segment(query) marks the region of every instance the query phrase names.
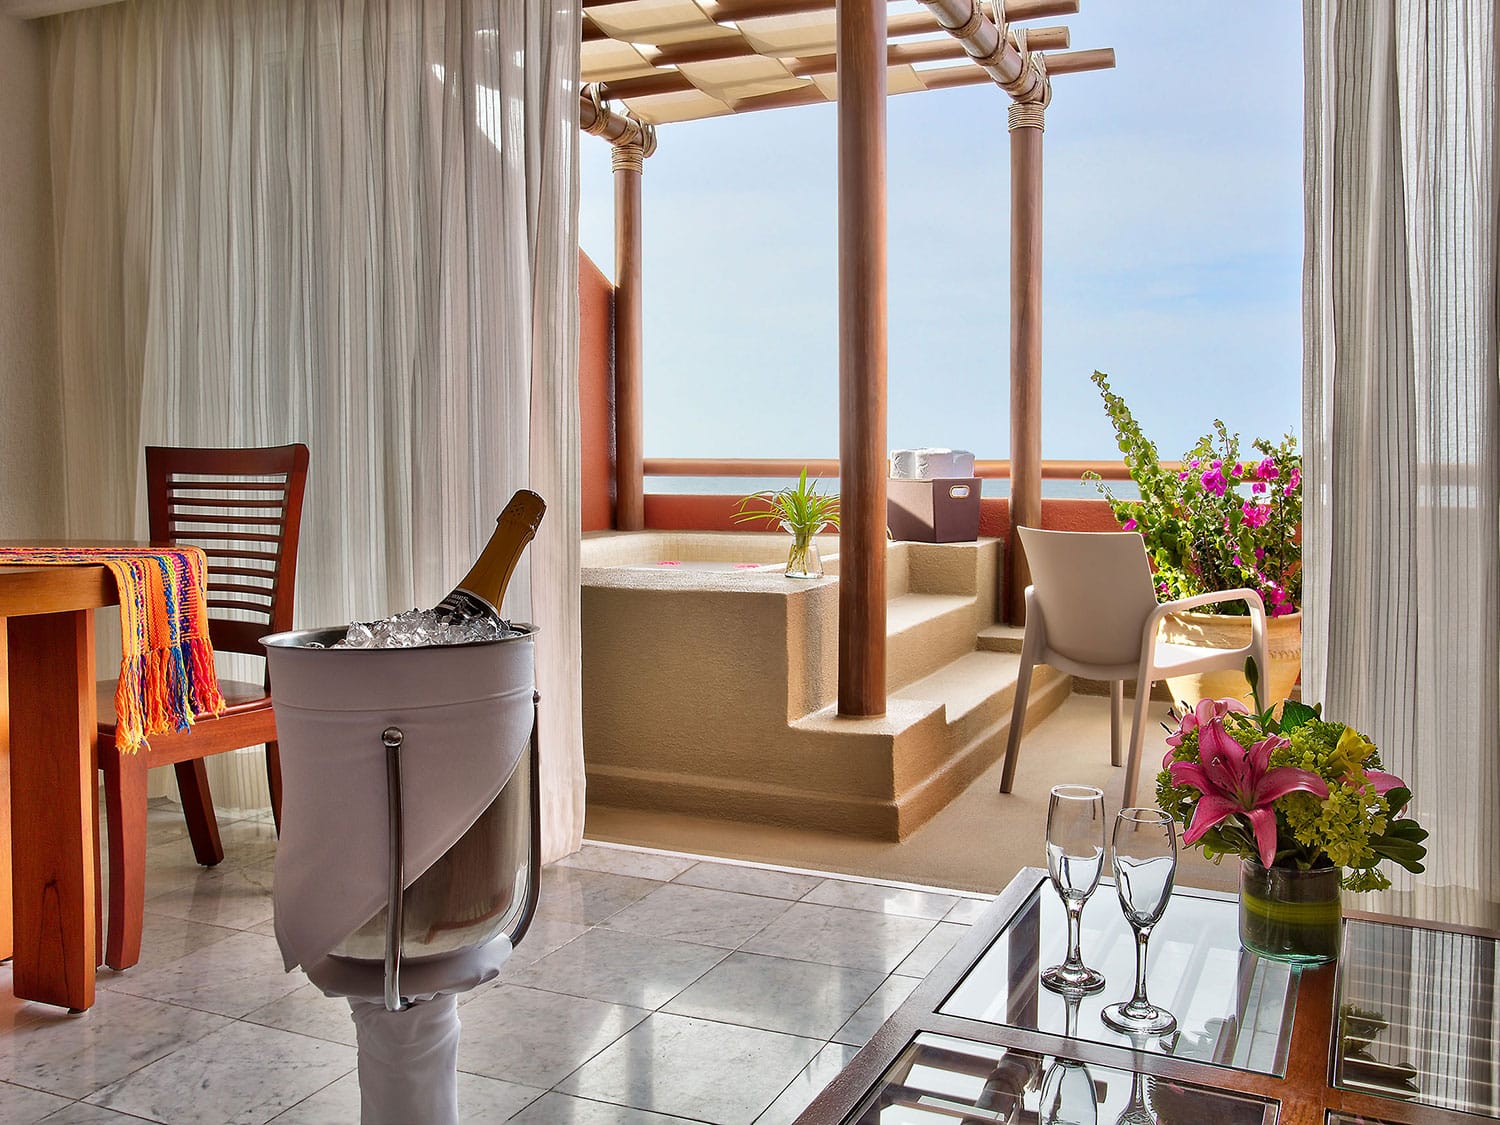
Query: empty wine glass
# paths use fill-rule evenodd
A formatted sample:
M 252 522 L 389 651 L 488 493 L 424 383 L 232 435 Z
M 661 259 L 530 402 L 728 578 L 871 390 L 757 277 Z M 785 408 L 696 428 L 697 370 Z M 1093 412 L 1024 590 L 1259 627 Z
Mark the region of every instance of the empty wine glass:
M 1152 1005 L 1146 995 L 1147 947 L 1150 933 L 1166 908 L 1175 876 L 1177 854 L 1174 821 L 1163 812 L 1149 808 L 1126 808 L 1117 813 L 1112 840 L 1112 863 L 1121 905 L 1126 919 L 1136 932 L 1137 952 L 1135 991 L 1131 1001 L 1107 1006 L 1101 1014 L 1106 1025 L 1130 1035 L 1166 1034 L 1176 1028 L 1176 1019 L 1170 1012 Z
M 1068 921 L 1068 951 L 1064 963 L 1047 968 L 1041 975 L 1043 985 L 1056 992 L 1093 993 L 1103 988 L 1105 980 L 1102 974 L 1084 965 L 1080 950 L 1081 916 L 1085 903 L 1097 887 L 1102 872 L 1105 842 L 1103 792 L 1094 786 L 1061 785 L 1051 789 L 1047 822 L 1046 851 L 1050 878 L 1065 907 Z

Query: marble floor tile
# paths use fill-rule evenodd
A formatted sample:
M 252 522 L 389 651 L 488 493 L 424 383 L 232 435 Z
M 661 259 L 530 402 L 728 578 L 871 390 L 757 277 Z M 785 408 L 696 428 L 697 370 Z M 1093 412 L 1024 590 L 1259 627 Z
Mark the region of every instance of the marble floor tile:
M 757 1120 L 755 1125 L 791 1125 L 796 1119 L 858 1053 L 858 1047 L 830 1042 L 807 1065 Z
M 960 898 L 944 917 L 943 921 L 971 925 L 978 921 L 994 900 L 990 898 Z
M 509 1125 L 673 1125 L 694 1119 L 667 1116 L 640 1109 L 573 1097 L 552 1091 L 530 1105 L 522 1112 L 510 1120 Z
M 659 888 L 660 881 L 553 865 L 543 869 L 540 884 L 540 895 L 537 911 L 538 915 L 586 925 L 593 925 L 603 921 Z
M 274 911 L 272 902 L 273 868 L 268 863 L 244 868 L 218 867 L 201 871 L 191 885 L 166 893 L 148 897 L 148 906 L 152 911 L 203 923 L 238 929 L 248 929 L 272 919 Z M 147 884 L 149 889 L 151 876 L 148 868 Z
M 293 991 L 247 1014 L 243 1018 L 249 1022 L 352 1046 L 356 1043 L 355 1029 L 347 1001 L 341 998 L 328 997 L 310 983 L 304 983 Z M 298 972 L 297 979 L 306 979 Z
M 557 866 L 592 870 L 620 875 L 664 881 L 670 880 L 695 865 L 698 860 L 688 857 L 666 855 L 626 848 L 605 847 L 586 843 L 578 851 L 559 861 Z
M 261 1125 L 336 1080 L 356 1066 L 353 1048 L 242 1022 L 235 1022 L 102 1089 L 87 1099 L 90 1103 L 174 1125 Z
M 139 972 L 171 963 L 208 946 L 234 936 L 240 931 L 226 927 L 209 925 L 170 915 L 159 914 L 149 909 L 144 916 L 140 961 L 126 972 Z M 101 984 L 119 975 L 112 970 L 100 969 L 98 979 Z
M 853 1045 L 857 1047 L 863 1046 L 879 1028 L 900 1006 L 921 982 L 915 977 L 891 976 L 885 980 L 875 992 L 832 1037 L 834 1042 Z
M 459 1117 L 462 1122 L 491 1123 L 504 1122 L 541 1096 L 544 1091 L 477 1075 L 460 1072 L 457 1077 Z M 360 1096 L 357 1072 L 351 1072 L 272 1119 L 274 1125 L 329 1125 L 358 1122 L 360 1115 Z
M 663 1011 L 826 1040 L 830 1038 L 874 992 L 884 979 L 879 973 L 745 953 L 733 953 L 672 1000 Z
M 913 951 L 895 970 L 896 974 L 921 978 L 927 976 L 953 947 L 969 930 L 969 926 L 944 922 L 935 926 Z
M 0 1120 L 10 1125 L 33 1125 L 48 1115 L 73 1103 L 67 1098 L 5 1082 L 0 1082 Z
M 589 926 L 536 915 L 521 942 L 502 966 L 497 977 L 461 995 L 458 1002 L 461 1007 L 497 985 L 513 980 L 537 960 L 558 949 L 589 930 Z
M 929 920 L 807 903 L 797 903 L 743 946 L 743 951 L 752 952 L 886 973 L 893 971 L 917 946 L 936 924 Z
M 517 985 L 647 1009 L 657 1008 L 685 989 L 726 955 L 725 949 L 611 930 L 602 927 L 593 929 L 535 963 L 511 979 Z
M 761 868 L 711 862 L 699 862 L 674 879 L 675 883 L 792 900 L 799 899 L 820 884 L 823 880 L 818 877 Z
M 927 919 L 935 921 L 943 918 L 958 902 L 957 896 L 932 893 L 839 879 L 827 879 L 802 898 L 803 902 L 842 907 Z
M 503 984 L 461 1008 L 460 1070 L 532 1087 L 549 1088 L 642 1021 L 650 1013 L 641 1009 Z
M 149 1119 L 133 1115 L 129 1115 L 84 1102 L 75 1102 L 44 1119 L 41 1125 L 137 1125 Z
M 281 956 L 274 939 L 251 933 L 238 933 L 172 962 L 152 969 L 133 970 L 100 978 L 100 989 L 165 1001 L 227 1016 L 241 1017 L 291 993 L 306 983 L 305 975 L 283 971 Z
M 38 1015 L 0 1037 L 0 1079 L 71 1098 L 83 1097 L 135 1071 L 228 1025 L 229 1021 L 220 1016 L 133 996 L 104 994 L 89 1012 L 73 1017 L 61 1009 L 37 1005 Z
M 731 949 L 737 948 L 786 911 L 791 904 L 784 900 L 713 889 L 668 884 L 611 917 L 604 925 L 611 929 Z
M 557 1086 L 562 1092 L 722 1125 L 749 1125 L 768 1107 L 824 1045 L 817 1040 L 656 1012 Z

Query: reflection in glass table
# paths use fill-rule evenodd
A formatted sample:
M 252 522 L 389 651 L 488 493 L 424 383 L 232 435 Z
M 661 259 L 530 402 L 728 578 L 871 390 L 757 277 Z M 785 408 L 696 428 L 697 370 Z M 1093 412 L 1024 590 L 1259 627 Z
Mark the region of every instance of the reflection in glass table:
M 1500 1114 L 1500 1004 L 1496 990 L 1498 941 L 1491 937 L 1424 929 L 1353 919 L 1346 922 L 1338 982 L 1338 1021 L 1335 1084 L 1343 1089 L 1489 1116 Z
M 923 1032 L 914 1039 L 848 1119 L 854 1125 L 942 1125 L 1033 1122 L 1043 1125 L 1082 1125 L 1147 1122 L 1157 1125 L 1267 1125 L 1274 1120 L 1274 1104 L 1262 1099 L 1124 1071 Z
M 1284 1075 L 1299 972 L 1295 966 L 1262 959 L 1240 948 L 1235 900 L 1178 888 L 1154 933 L 1148 965 L 1148 985 L 1153 999 L 1179 1017 L 1177 1032 L 1136 1043 L 1105 1025 L 1099 1015 L 1105 1005 L 1130 996 L 1134 977 L 1135 939 L 1113 893 L 1095 895 L 1083 914 L 1083 946 L 1088 963 L 1105 973 L 1105 990 L 1083 999 L 1078 1012 L 1078 1038 L 1278 1076 Z M 942 1014 L 1063 1035 L 1070 1030 L 1064 998 L 1039 987 L 1039 967 L 1060 960 L 1067 925 L 1056 895 L 1035 891 L 940 1007 Z

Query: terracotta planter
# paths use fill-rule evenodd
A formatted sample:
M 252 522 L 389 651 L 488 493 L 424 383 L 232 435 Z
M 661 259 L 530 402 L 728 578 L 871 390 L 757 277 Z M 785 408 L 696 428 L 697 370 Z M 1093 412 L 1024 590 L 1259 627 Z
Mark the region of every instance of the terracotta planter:
M 1261 688 L 1263 705 L 1271 706 L 1287 699 L 1300 674 L 1301 650 L 1301 614 L 1297 613 L 1267 618 L 1267 640 L 1269 673 L 1263 673 Z M 1162 624 L 1162 639 L 1177 644 L 1229 648 L 1243 647 L 1250 642 L 1251 618 L 1189 612 L 1167 615 Z M 1225 670 L 1171 678 L 1166 681 L 1174 703 L 1195 704 L 1205 698 L 1236 697 L 1253 707 L 1249 685 L 1242 672 Z

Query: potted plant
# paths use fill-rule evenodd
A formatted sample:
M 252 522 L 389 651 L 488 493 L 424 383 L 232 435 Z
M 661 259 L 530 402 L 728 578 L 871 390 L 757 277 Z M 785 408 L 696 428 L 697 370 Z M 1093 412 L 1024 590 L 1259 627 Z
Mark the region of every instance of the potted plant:
M 1382 770 L 1378 749 L 1354 727 L 1324 718 L 1320 709 L 1288 700 L 1280 710 L 1249 710 L 1238 699 L 1205 700 L 1181 715 L 1157 780 L 1157 803 L 1183 827 L 1183 844 L 1200 846 L 1211 859 L 1237 855 L 1241 862 L 1240 933 L 1243 946 L 1258 954 L 1281 960 L 1319 962 L 1337 958 L 1341 935 L 1340 889 L 1369 892 L 1391 886 L 1379 865 L 1388 860 L 1412 872 L 1422 872 L 1427 834 L 1416 821 L 1402 816 L 1412 797 L 1400 778 Z M 1257 678 L 1251 661 L 1246 668 L 1253 686 Z
M 1122 398 L 1111 390 L 1106 374 L 1095 370 L 1091 379 L 1099 388 L 1131 478 L 1139 492 L 1139 499 L 1118 497 L 1094 472 L 1083 476 L 1095 483 L 1124 529 L 1141 533 L 1163 600 L 1241 587 L 1259 591 L 1267 608 L 1268 681 L 1266 697 L 1274 704 L 1289 695 L 1300 673 L 1301 637 L 1301 461 L 1294 436 L 1286 435 L 1277 444 L 1261 438 L 1249 443 L 1254 456 L 1243 455 L 1239 437 L 1219 421 L 1183 455 L 1179 468 L 1162 465 L 1156 445 L 1147 438 Z M 1248 644 L 1250 627 L 1245 604 L 1228 601 L 1205 612 L 1169 614 L 1162 634 L 1168 642 L 1232 648 Z M 1173 699 L 1195 704 L 1199 699 L 1231 696 L 1250 701 L 1249 685 L 1239 673 L 1231 671 L 1168 679 Z
M 828 528 L 837 529 L 839 524 L 839 496 L 835 493 L 818 493 L 816 481 L 809 483 L 805 466 L 797 485 L 777 491 L 757 492 L 741 497 L 733 518 L 737 524 L 759 520 L 779 525 L 791 534 L 792 542 L 785 574 L 794 578 L 819 578 L 824 575 L 815 537 Z

